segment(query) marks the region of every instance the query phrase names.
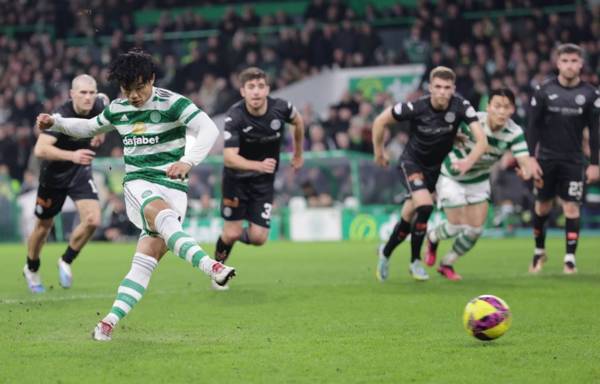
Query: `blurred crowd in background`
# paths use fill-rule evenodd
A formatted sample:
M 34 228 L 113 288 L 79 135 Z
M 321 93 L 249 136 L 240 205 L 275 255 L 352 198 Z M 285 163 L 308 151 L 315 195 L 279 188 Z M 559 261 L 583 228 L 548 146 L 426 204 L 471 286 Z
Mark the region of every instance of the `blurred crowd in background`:
M 118 96 L 118 89 L 107 82 L 107 66 L 116 54 L 137 46 L 151 53 L 160 65 L 158 85 L 185 94 L 211 115 L 222 113 L 239 98 L 237 72 L 249 66 L 259 66 L 269 73 L 273 89 L 281 88 L 325 69 L 422 63 L 427 67 L 420 85 L 408 98 L 415 99 L 426 89 L 429 70 L 438 65 L 451 66 L 457 74 L 457 91 L 479 109 L 485 109 L 489 90 L 504 84 L 517 94 L 517 111 L 514 118 L 520 124 L 526 124 L 528 102 L 534 86 L 554 74 L 552 50 L 559 42 L 574 42 L 584 47 L 586 64 L 582 78 L 597 86 L 600 82 L 600 6 L 578 2 L 522 0 L 416 1 L 415 7 L 340 0 L 310 0 L 301 12 L 286 12 L 285 0 L 279 10 L 259 16 L 255 9 L 265 2 L 198 1 L 197 6 L 228 6 L 220 19 L 210 19 L 197 12 L 172 12 L 179 7 L 189 6 L 191 2 L 180 0 L 67 0 L 56 2 L 20 0 L 0 4 L 0 181 L 18 193 L 36 188 L 36 161 L 31 159 L 37 133 L 33 128 L 36 115 L 41 112 L 51 112 L 67 100 L 71 80 L 77 74 L 88 73 L 98 80 L 98 90 L 113 99 Z M 369 99 L 359 92 L 347 92 L 339 102 L 329 107 L 325 116 L 316 115 L 313 105 L 299 105 L 307 126 L 306 151 L 350 150 L 368 154 L 372 152 L 370 129 L 375 114 L 396 101 L 390 94 L 380 93 Z M 513 161 L 506 159 L 494 179 L 502 200 L 527 207 L 528 187 L 512 176 Z M 345 197 L 316 190 L 322 183 L 310 181 L 320 177 L 317 172 L 292 188 L 281 182 L 278 189 L 310 196 L 326 196 L 310 200 L 324 206 Z M 387 138 L 387 147 L 393 159 L 401 154 L 408 138 L 406 128 L 400 125 L 391 130 Z M 98 151 L 98 156 L 122 157 L 121 141 L 113 134 Z M 214 192 L 207 178 L 197 177 L 198 188 L 192 179 L 192 189 Z M 158 17 L 151 23 L 136 13 L 158 11 Z

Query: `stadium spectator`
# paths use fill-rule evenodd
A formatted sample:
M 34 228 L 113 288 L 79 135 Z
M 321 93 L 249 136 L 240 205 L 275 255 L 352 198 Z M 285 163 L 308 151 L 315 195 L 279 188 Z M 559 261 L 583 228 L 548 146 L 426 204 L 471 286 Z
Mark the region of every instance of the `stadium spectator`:
M 526 124 L 529 97 L 534 87 L 552 74 L 551 53 L 555 43 L 570 40 L 580 44 L 586 51 L 586 67 L 581 78 L 598 86 L 600 71 L 600 5 L 574 5 L 557 13 L 550 5 L 565 5 L 561 0 L 496 2 L 492 1 L 420 2 L 414 7 L 397 4 L 390 6 L 367 4 L 362 11 L 341 0 L 312 0 L 301 14 L 287 14 L 281 10 L 261 17 L 251 5 L 232 6 L 220 20 L 208 19 L 206 15 L 194 12 L 170 13 L 176 7 L 186 7 L 188 2 L 180 0 L 158 2 L 150 0 L 105 0 L 46 2 L 24 0 L 0 5 L 0 23 L 5 27 L 0 34 L 0 145 L 0 163 L 7 166 L 13 179 L 22 180 L 33 139 L 31 118 L 39 112 L 54 110 L 67 99 L 70 78 L 85 71 L 98 78 L 98 89 L 115 99 L 119 90 L 107 82 L 106 64 L 119 54 L 137 44 L 151 50 L 163 68 L 158 85 L 183 93 L 212 113 L 219 114 L 239 98 L 237 72 L 251 62 L 264 68 L 273 80 L 273 88 L 280 88 L 329 67 L 402 64 L 420 62 L 428 65 L 417 95 L 426 87 L 429 70 L 438 65 L 450 65 L 456 70 L 458 91 L 476 107 L 485 105 L 487 92 L 505 83 L 512 89 L 517 99 L 515 122 Z M 348 117 L 347 108 L 332 106 L 325 118 L 317 118 L 336 148 L 361 148 L 357 125 L 351 130 L 351 120 L 358 112 L 354 108 Z M 137 24 L 134 11 L 153 8 L 162 12 L 157 22 L 149 26 Z M 174 39 L 167 33 L 201 31 L 207 37 L 198 39 Z M 371 103 L 376 114 L 393 100 L 382 92 Z M 108 155 L 121 141 L 109 139 L 99 155 Z M 528 9 L 523 16 L 508 12 L 512 9 Z M 389 138 L 391 144 L 397 139 L 397 128 Z M 404 22 L 407 17 L 414 20 L 410 27 Z M 490 17 L 491 11 L 498 11 L 499 18 Z M 223 0 L 204 4 L 224 4 Z
M 112 193 L 108 200 L 108 203 L 104 210 L 104 211 L 109 213 L 106 224 L 100 229 L 99 234 L 95 239 L 96 240 L 116 242 L 133 241 L 139 235 L 139 231 L 128 219 L 125 209 L 125 205 L 122 198 Z

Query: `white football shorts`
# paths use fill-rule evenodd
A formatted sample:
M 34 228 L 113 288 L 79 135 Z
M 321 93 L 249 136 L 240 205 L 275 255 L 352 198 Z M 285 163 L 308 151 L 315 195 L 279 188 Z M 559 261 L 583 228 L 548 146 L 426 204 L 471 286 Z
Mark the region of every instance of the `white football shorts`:
M 442 208 L 452 208 L 481 203 L 490 199 L 491 189 L 489 179 L 475 183 L 467 183 L 459 182 L 444 175 L 440 175 L 436 185 L 436 189 L 438 200 L 438 206 Z
M 143 215 L 143 210 L 148 203 L 157 199 L 163 199 L 179 216 L 179 220 L 183 223 L 187 208 L 187 194 L 188 193 L 144 180 L 132 180 L 124 183 L 124 194 L 126 210 L 129 220 L 137 227 L 142 230 L 142 235 L 159 236 L 156 232 L 151 231 Z

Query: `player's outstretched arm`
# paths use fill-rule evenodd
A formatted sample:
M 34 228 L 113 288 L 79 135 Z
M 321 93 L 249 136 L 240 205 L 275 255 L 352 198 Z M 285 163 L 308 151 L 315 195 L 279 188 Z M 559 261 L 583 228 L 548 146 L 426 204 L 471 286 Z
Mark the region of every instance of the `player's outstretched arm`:
M 36 127 L 42 130 L 49 130 L 63 133 L 69 136 L 80 138 L 89 138 L 101 133 L 107 132 L 115 128 L 103 118 L 101 114 L 90 119 L 72 118 L 66 118 L 57 114 L 53 115 L 45 114 L 44 113 L 37 116 L 36 123 Z
M 293 157 L 291 162 L 291 166 L 296 170 L 300 169 L 304 163 L 303 154 L 304 138 L 304 134 L 305 128 L 303 119 L 300 113 L 296 112 L 294 117 L 291 123 L 293 127 Z
M 81 149 L 74 151 L 61 149 L 55 146 L 57 139 L 53 136 L 45 134 L 40 134 L 34 148 L 34 155 L 39 158 L 51 161 L 70 161 L 77 164 L 87 165 L 91 163 L 96 153 L 88 149 Z
M 374 160 L 379 166 L 386 167 L 389 163 L 389 158 L 385 152 L 384 143 L 384 136 L 385 130 L 387 125 L 393 124 L 395 120 L 392 114 L 392 107 L 388 107 L 378 115 L 375 119 L 373 123 L 372 132 L 372 137 L 374 152 Z

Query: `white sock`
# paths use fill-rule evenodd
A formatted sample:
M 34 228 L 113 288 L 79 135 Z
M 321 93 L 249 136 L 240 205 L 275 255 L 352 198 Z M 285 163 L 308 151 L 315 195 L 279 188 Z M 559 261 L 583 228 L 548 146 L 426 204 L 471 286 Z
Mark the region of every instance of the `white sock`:
M 141 299 L 149 283 L 152 274 L 159 262 L 152 257 L 141 253 L 136 253 L 133 258 L 131 268 L 129 272 L 119 286 L 117 296 L 110 312 L 103 320 L 113 325 L 117 324 L 119 320 L 126 316 L 137 302 Z
M 441 264 L 446 265 L 452 265 L 458 259 L 459 255 L 455 252 L 451 250 L 443 257 Z
M 573 254 L 566 254 L 564 258 L 564 263 L 570 262 L 574 264 L 575 264 L 575 255 Z
M 537 255 L 543 255 L 545 253 L 545 249 L 541 248 L 535 248 L 534 250 L 534 254 Z
M 461 225 L 455 225 L 445 220 L 438 224 L 435 228 L 428 232 L 427 236 L 431 242 L 436 243 L 442 240 L 454 237 L 462 230 L 463 226 Z
M 217 262 L 209 257 L 207 254 L 190 235 L 183 231 L 181 223 L 179 222 L 177 213 L 171 209 L 164 209 L 158 213 L 155 219 L 155 227 L 157 231 L 165 240 L 168 248 L 175 254 L 181 258 L 189 262 L 195 267 L 197 267 L 209 276 L 212 274 L 212 268 Z

